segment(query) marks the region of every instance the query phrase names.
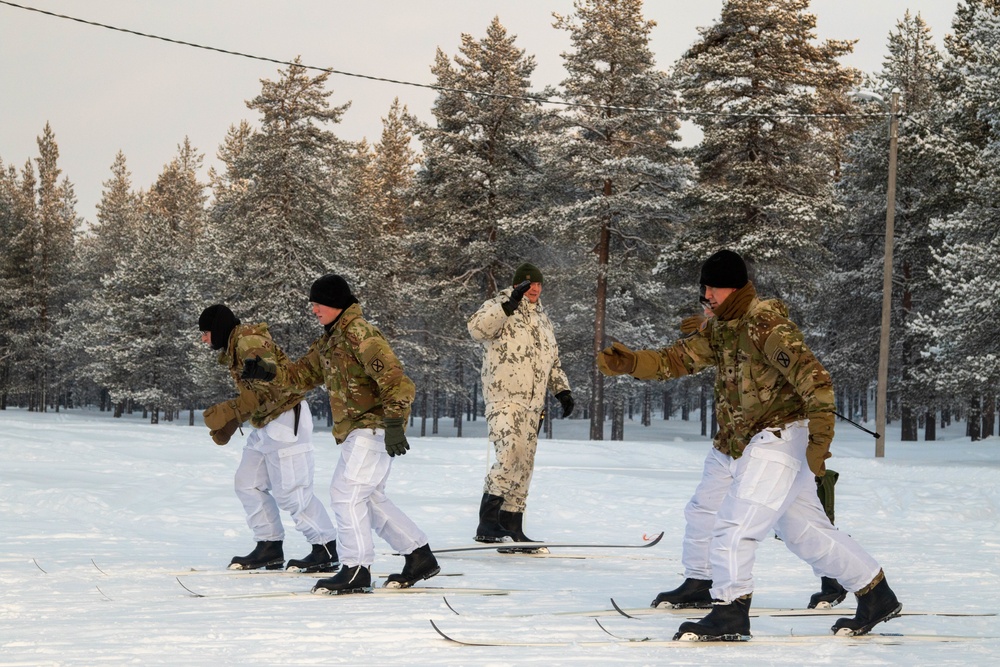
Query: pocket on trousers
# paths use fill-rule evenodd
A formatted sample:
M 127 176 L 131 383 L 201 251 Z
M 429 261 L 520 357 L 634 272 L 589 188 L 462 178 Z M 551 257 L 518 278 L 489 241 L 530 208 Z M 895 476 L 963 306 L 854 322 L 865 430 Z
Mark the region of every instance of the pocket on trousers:
M 802 464 L 799 460 L 783 452 L 761 446 L 750 447 L 744 455 L 748 460 L 736 494 L 739 498 L 776 510 L 783 504 L 789 493 Z
M 269 438 L 278 442 L 285 443 L 290 443 L 295 442 L 298 438 L 294 428 L 294 415 L 291 411 L 287 411 L 263 427 Z
M 358 484 L 369 485 L 376 484 L 387 472 L 391 460 L 385 449 L 384 439 L 367 436 L 356 436 L 352 450 L 348 459 L 345 463 L 345 479 Z
M 281 487 L 286 490 L 301 487 L 311 486 L 312 482 L 310 472 L 309 458 L 307 454 L 313 450 L 313 446 L 310 442 L 280 449 L 277 453 L 279 458 L 281 473 Z

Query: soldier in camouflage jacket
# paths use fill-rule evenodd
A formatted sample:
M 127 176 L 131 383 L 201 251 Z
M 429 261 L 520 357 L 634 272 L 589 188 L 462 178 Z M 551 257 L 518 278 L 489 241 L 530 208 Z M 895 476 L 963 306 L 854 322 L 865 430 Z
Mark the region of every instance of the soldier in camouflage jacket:
M 514 272 L 513 287 L 502 290 L 496 297 L 485 302 L 468 321 L 468 329 L 472 337 L 484 346 L 484 359 L 481 373 L 489 438 L 496 450 L 496 461 L 486 477 L 480 509 L 480 520 L 475 539 L 484 542 L 503 541 L 506 537 L 516 541 L 531 541 L 523 534 L 523 515 L 532 474 L 540 418 L 544 408 L 546 391 L 550 390 L 561 403 L 564 418 L 572 412 L 573 401 L 567 377 L 561 368 L 553 325 L 538 300 L 542 289 L 542 273 L 531 264 L 523 264 Z
M 374 560 L 373 530 L 397 552 L 406 555 L 402 572 L 388 576 L 385 587 L 408 587 L 440 572 L 425 533 L 386 496 L 385 489 L 394 456 L 403 455 L 410 448 L 405 436 L 405 425 L 415 393 L 414 383 L 404 374 L 403 367 L 380 330 L 363 318 L 361 308 L 345 280 L 336 274 L 328 274 L 315 281 L 310 290 L 311 308 L 326 332 L 311 345 L 305 356 L 285 368 L 276 369 L 275 383 L 301 392 L 325 384 L 334 422 L 333 434 L 340 447 L 340 457 L 331 482 L 331 501 L 340 533 L 339 552 L 343 567 L 335 577 L 318 581 L 315 589 L 333 593 L 349 593 L 371 589 L 370 568 Z
M 303 392 L 241 377 L 245 362 L 252 359 L 276 367 L 287 367 L 289 361 L 283 350 L 272 341 L 266 323 L 244 325 L 221 303 L 205 309 L 199 320 L 203 341 L 220 351 L 218 362 L 227 368 L 240 394 L 238 398 L 211 406 L 203 415 L 214 441 L 223 446 L 247 417 L 254 428 L 248 436 L 235 477 L 235 491 L 243 506 L 257 545 L 249 555 L 233 557 L 230 567 L 234 569 L 280 568 L 284 565 L 283 546 L 284 532 L 278 508 L 289 512 L 297 528 L 312 546 L 310 555 L 288 561 L 288 569 L 329 572 L 337 566 L 336 529 L 325 508 L 313 492 L 314 452 L 311 438 L 312 420 Z
M 758 300 L 741 256 L 725 249 L 709 258 L 702 267 L 701 282 L 714 316 L 691 335 L 664 349 L 633 351 L 618 342 L 602 351 L 597 360 L 600 371 L 607 375 L 629 374 L 636 378 L 665 380 L 691 374 L 709 367 L 716 367 L 715 402 L 719 428 L 712 452 L 706 460 L 702 480 L 686 510 L 685 566 L 707 562 L 699 552 L 707 549 L 710 572 L 688 570 L 682 587 L 659 596 L 653 604 L 707 605 L 715 601 L 712 611 L 701 622 L 683 624 L 675 638 L 731 639 L 749 637 L 749 610 L 753 584 L 752 572 L 757 544 L 774 530 L 780 534 L 790 550 L 811 565 L 817 576 L 834 578 L 859 597 L 857 616 L 838 620 L 833 631 L 863 635 L 875 624 L 893 617 L 901 608 L 876 561 L 846 534 L 833 527 L 816 495 L 815 476 L 823 476 L 833 434 L 834 395 L 829 375 L 803 341 L 802 333 L 787 317 L 782 303 Z

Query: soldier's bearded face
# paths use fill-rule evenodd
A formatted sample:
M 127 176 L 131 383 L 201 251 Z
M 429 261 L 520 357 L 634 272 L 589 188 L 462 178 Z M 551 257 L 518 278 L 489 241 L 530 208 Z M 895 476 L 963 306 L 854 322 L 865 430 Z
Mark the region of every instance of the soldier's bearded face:
M 525 295 L 531 303 L 536 303 L 538 300 L 542 291 L 542 283 L 538 282 L 532 282 L 528 290 Z
M 709 286 L 705 286 L 705 298 L 709 301 L 710 307 L 713 311 L 717 311 L 719 307 L 729 295 L 738 290 L 735 288 L 717 288 Z

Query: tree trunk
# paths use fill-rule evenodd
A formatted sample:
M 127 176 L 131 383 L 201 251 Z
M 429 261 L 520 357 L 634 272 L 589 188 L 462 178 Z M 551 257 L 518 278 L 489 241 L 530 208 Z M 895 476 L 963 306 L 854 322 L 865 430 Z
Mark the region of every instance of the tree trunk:
M 672 401 L 672 393 L 667 390 L 663 390 L 663 420 L 669 420 L 671 414 L 673 410 Z
M 974 397 L 969 400 L 967 418 L 966 422 L 967 426 L 967 430 L 966 435 L 970 437 L 973 442 L 977 441 L 981 439 L 981 417 L 978 397 Z
M 908 405 L 903 405 L 901 409 L 901 441 L 917 441 L 918 437 L 917 433 L 918 429 L 916 416 Z
M 982 438 L 987 438 L 994 435 L 995 407 L 995 397 L 990 393 L 983 397 L 982 422 Z
M 925 430 L 925 441 L 932 441 L 936 440 L 936 424 L 937 424 L 935 412 L 932 408 L 926 413 L 924 426 Z
M 621 396 L 616 396 L 612 402 L 612 418 L 611 441 L 620 441 L 624 440 L 624 415 L 625 411 L 624 398 Z
M 700 388 L 699 400 L 700 414 L 701 436 L 706 436 L 708 433 L 707 396 L 706 387 L 702 384 Z
M 590 428 L 590 440 L 604 440 L 604 377 L 597 368 L 596 362 L 597 356 L 605 346 L 605 324 L 607 289 L 607 270 L 610 248 L 610 219 L 603 219 L 595 252 L 598 256 L 598 264 L 594 319 L 594 330 L 592 368 L 592 386 Z M 604 196 L 609 198 L 612 193 L 611 181 L 607 180 L 604 184 Z

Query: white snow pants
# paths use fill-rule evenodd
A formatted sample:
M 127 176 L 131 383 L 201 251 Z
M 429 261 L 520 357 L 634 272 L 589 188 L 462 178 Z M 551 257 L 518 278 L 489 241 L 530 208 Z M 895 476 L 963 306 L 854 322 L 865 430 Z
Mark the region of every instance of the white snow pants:
M 330 487 L 331 504 L 339 529 L 338 553 L 341 563 L 349 567 L 360 565 L 370 567 L 374 561 L 373 530 L 398 553 L 409 554 L 415 549 L 428 543 L 428 538 L 411 519 L 404 514 L 384 493 L 393 460 L 385 450 L 384 429 L 367 430 L 359 429 L 351 432 L 340 446 L 341 454 Z
M 297 436 L 294 430 L 294 410 L 288 410 L 262 428 L 252 430 L 247 439 L 234 481 L 235 491 L 246 512 L 248 525 L 253 532 L 255 541 L 280 541 L 284 539 L 284 532 L 278 508 L 290 513 L 296 527 L 311 544 L 325 544 L 337 538 L 337 531 L 326 510 L 313 491 L 314 457 L 312 439 L 312 418 L 308 405 L 302 401 Z
M 752 572 L 757 545 L 773 531 L 777 531 L 790 551 L 811 565 L 815 575 L 835 578 L 850 591 L 857 591 L 870 583 L 880 571 L 878 563 L 851 538 L 831 524 L 817 496 L 814 475 L 809 469 L 805 454 L 808 437 L 807 422 L 800 421 L 775 429 L 766 429 L 753 437 L 740 458 L 735 460 L 713 448 L 707 456 L 702 480 L 685 510 L 686 526 L 682 559 L 686 577 L 713 580 L 712 597 L 727 602 L 753 591 Z

